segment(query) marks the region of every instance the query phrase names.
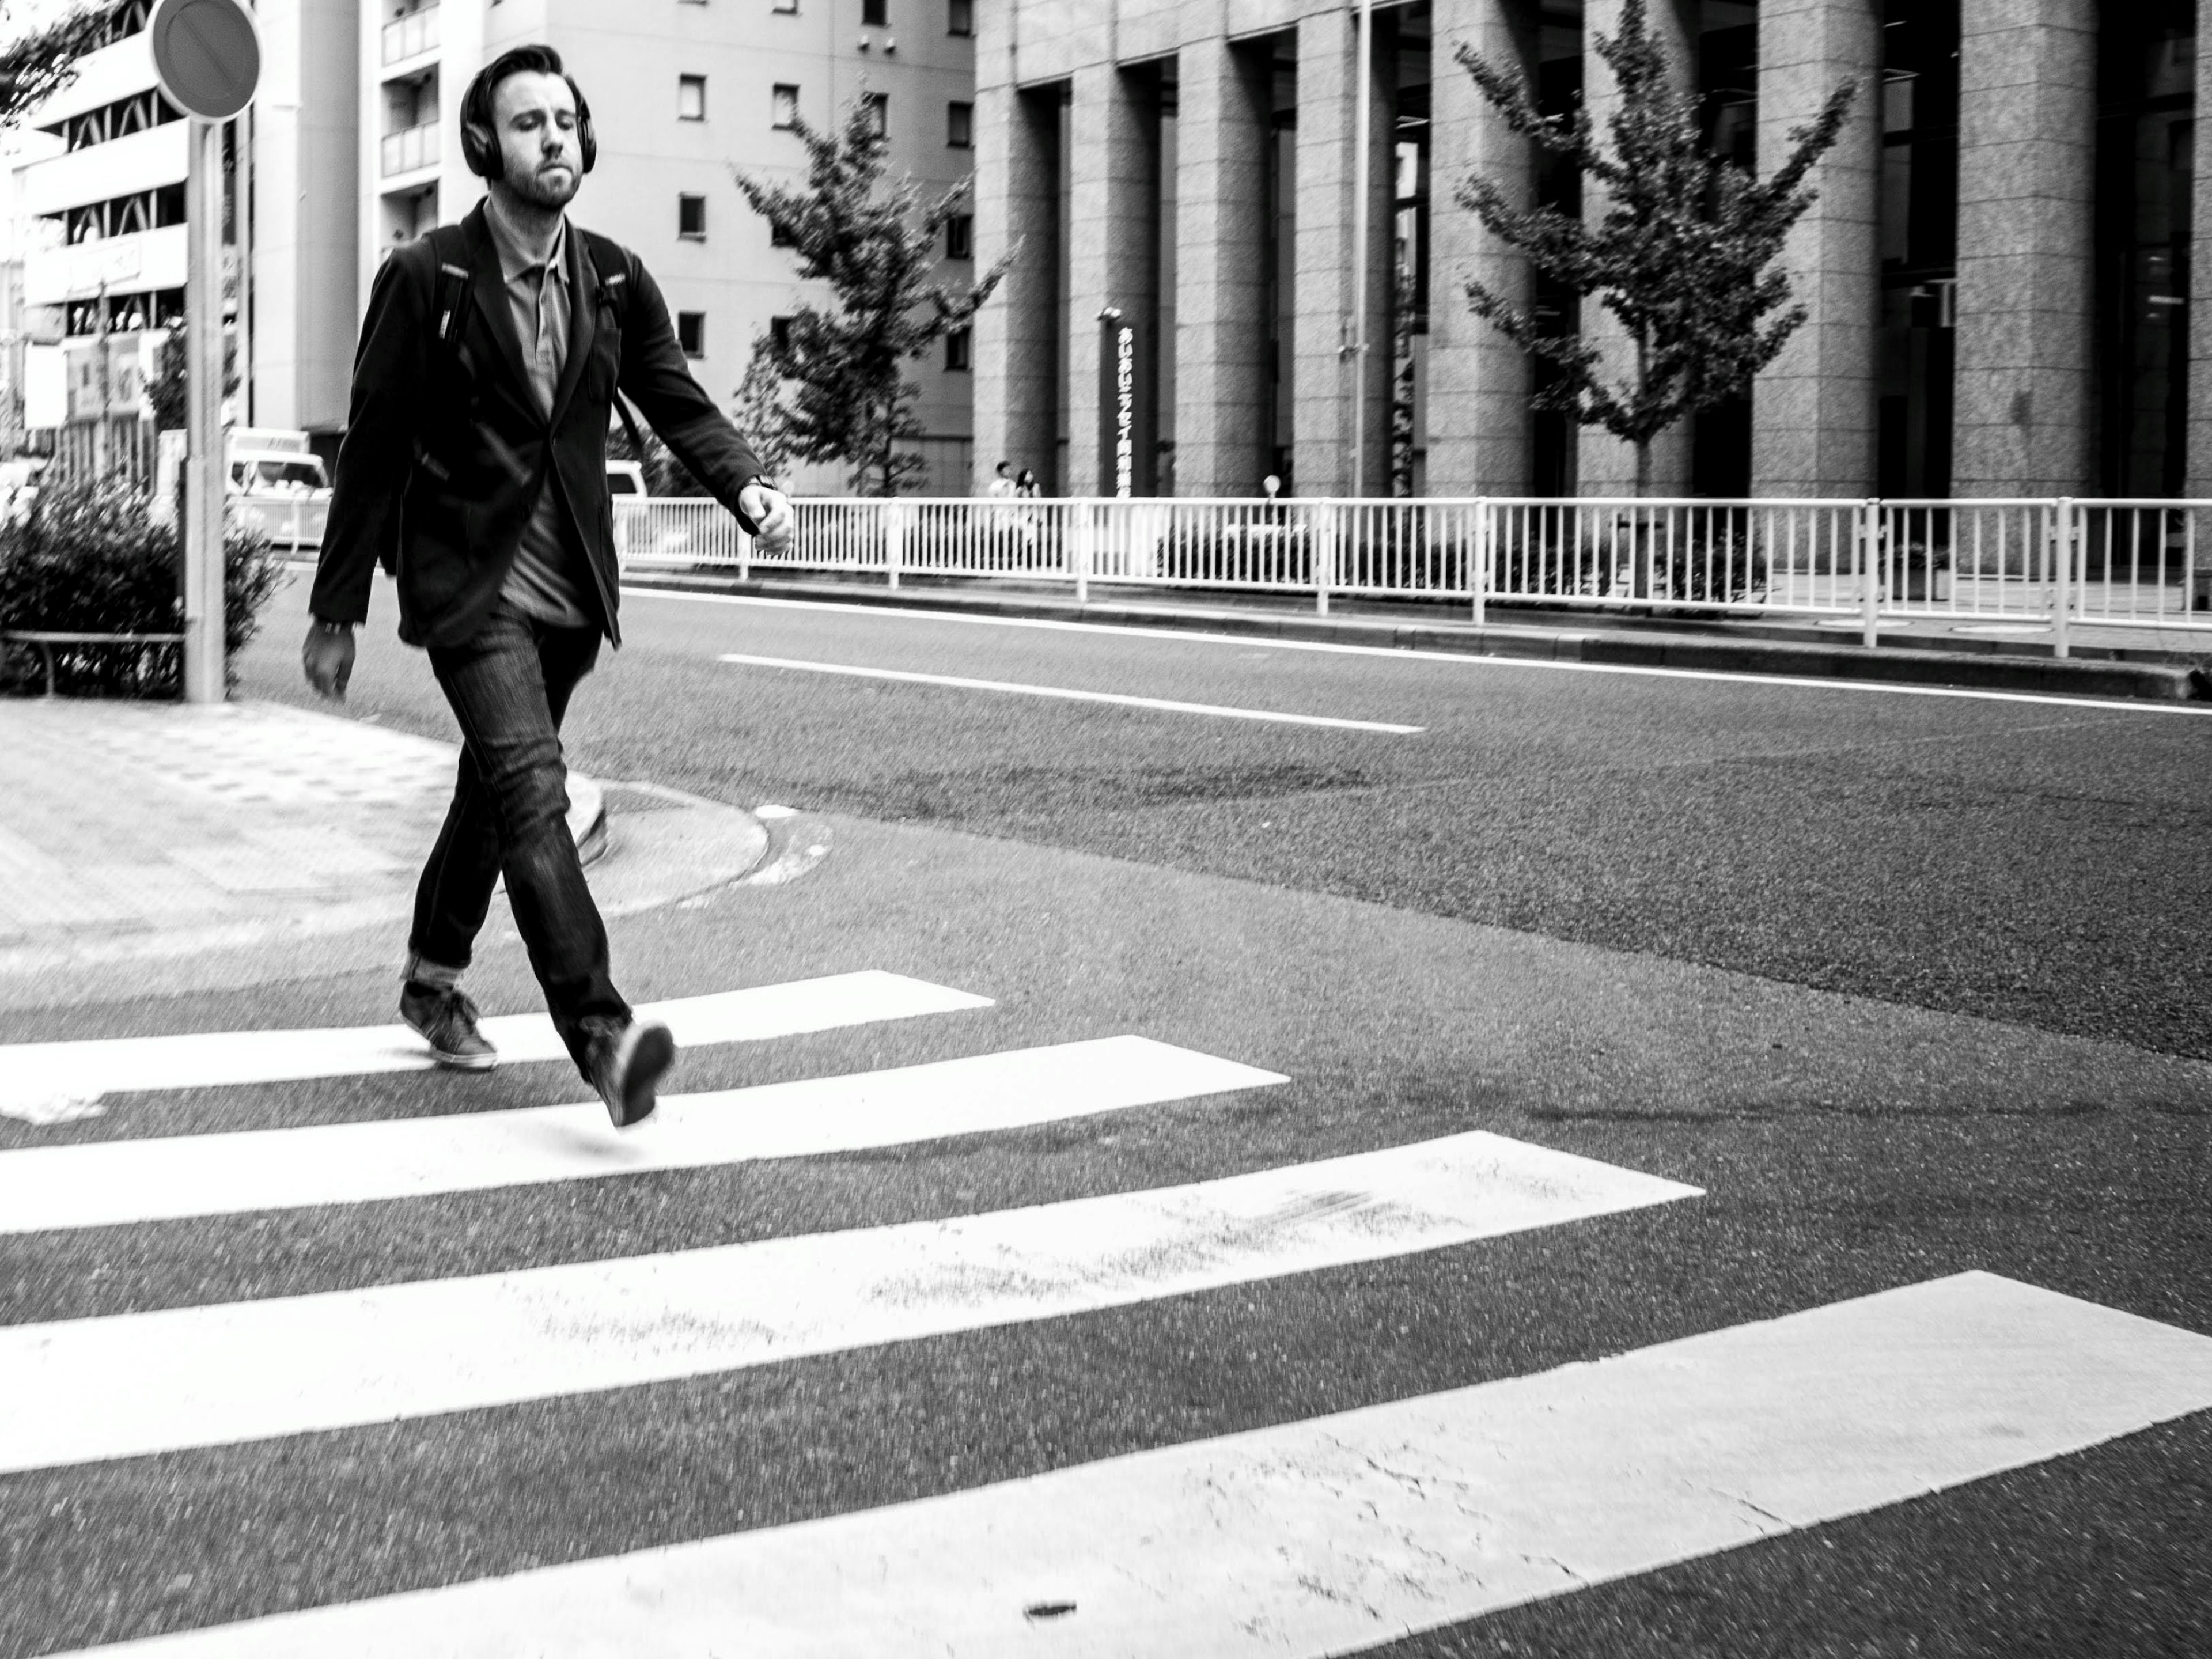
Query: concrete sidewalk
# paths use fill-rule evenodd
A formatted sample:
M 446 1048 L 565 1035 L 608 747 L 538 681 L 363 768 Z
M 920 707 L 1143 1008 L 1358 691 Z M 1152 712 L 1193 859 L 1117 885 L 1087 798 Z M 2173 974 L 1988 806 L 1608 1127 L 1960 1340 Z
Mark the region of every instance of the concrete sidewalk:
M 441 825 L 452 790 L 458 746 L 336 715 L 258 702 L 207 707 L 101 700 L 0 700 L 0 1008 L 256 982 L 289 975 L 331 956 L 331 936 L 371 930 L 385 955 L 401 951 L 418 872 Z M 766 851 L 767 834 L 751 815 L 717 804 L 613 792 L 650 814 L 621 836 L 611 832 L 607 788 L 571 774 L 569 826 L 585 851 L 602 908 L 616 914 L 672 900 L 745 873 Z M 507 922 L 504 905 L 494 906 L 493 935 Z
M 972 614 L 1218 632 L 1384 647 L 1632 666 L 1960 687 L 2085 697 L 2212 702 L 2212 633 L 2076 626 L 2067 659 L 2052 655 L 2048 629 L 1927 623 L 1885 624 L 1875 650 L 1858 642 L 1856 623 L 1654 616 L 1632 609 L 1549 611 L 1494 605 L 1481 625 L 1467 617 L 1465 606 L 1336 599 L 1328 615 L 1317 615 L 1310 597 L 1093 586 L 1088 604 L 1078 604 L 1064 583 L 909 577 L 900 587 L 838 576 L 753 578 L 698 572 L 631 574 L 624 585 L 873 606 L 900 606 Z

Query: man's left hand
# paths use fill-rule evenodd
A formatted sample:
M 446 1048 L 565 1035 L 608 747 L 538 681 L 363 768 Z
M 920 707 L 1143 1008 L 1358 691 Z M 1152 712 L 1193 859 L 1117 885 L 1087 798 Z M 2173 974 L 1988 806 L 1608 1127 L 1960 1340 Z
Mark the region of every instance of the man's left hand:
M 762 552 L 774 557 L 788 552 L 793 538 L 793 516 L 788 498 L 781 491 L 757 480 L 745 486 L 739 495 L 739 505 L 757 527 L 754 538 Z

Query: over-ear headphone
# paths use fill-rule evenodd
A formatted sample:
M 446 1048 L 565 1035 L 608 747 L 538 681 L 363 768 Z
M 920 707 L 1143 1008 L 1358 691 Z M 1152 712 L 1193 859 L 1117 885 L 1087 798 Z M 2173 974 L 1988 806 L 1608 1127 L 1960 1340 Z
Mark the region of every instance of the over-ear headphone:
M 464 160 L 471 173 L 494 182 L 504 179 L 504 158 L 494 124 L 493 94 L 496 86 L 514 74 L 526 72 L 560 74 L 567 82 L 574 101 L 581 172 L 590 173 L 597 160 L 596 137 L 588 104 L 575 80 L 565 71 L 558 51 L 548 46 L 532 44 L 512 48 L 480 70 L 466 89 L 460 105 L 461 138 Z

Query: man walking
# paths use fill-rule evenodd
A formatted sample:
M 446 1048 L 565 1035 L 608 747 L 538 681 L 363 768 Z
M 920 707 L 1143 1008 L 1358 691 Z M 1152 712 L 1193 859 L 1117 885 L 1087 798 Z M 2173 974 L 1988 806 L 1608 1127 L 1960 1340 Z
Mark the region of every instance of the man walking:
M 340 454 L 302 659 L 307 678 L 323 696 L 343 696 L 378 562 L 397 574 L 402 640 L 425 649 L 465 739 L 453 803 L 418 885 L 399 1011 L 447 1066 L 483 1070 L 497 1059 L 459 982 L 502 872 L 518 928 L 564 1045 L 620 1127 L 650 1115 L 675 1046 L 665 1025 L 636 1020 L 611 980 L 607 938 L 570 834 L 560 726 L 574 686 L 594 664 L 602 636 L 618 645 L 618 580 L 605 464 L 611 409 L 626 393 L 689 470 L 770 550 L 789 541 L 791 512 L 747 447 L 688 372 L 657 285 L 633 254 L 568 222 L 564 211 L 597 155 L 588 106 L 552 48 L 533 45 L 507 51 L 477 76 L 461 102 L 463 154 L 489 195 L 464 221 L 392 252 L 374 287 L 355 367 L 349 423 Z

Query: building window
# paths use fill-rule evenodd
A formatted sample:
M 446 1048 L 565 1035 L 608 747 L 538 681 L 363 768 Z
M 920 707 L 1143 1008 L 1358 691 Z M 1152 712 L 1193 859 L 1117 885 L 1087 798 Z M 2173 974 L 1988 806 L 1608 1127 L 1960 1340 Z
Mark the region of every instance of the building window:
M 707 234 L 707 199 L 703 195 L 678 194 L 678 235 L 686 240 L 704 240 Z
M 694 312 L 678 312 L 676 320 L 676 331 L 680 349 L 687 357 L 697 358 L 704 356 L 704 337 L 705 313 Z
M 967 149 L 972 146 L 974 106 L 972 103 L 955 100 L 948 103 L 947 144 L 950 148 Z
M 945 337 L 945 368 L 948 371 L 964 372 L 971 369 L 972 331 L 966 326 L 948 331 Z
M 864 27 L 888 27 L 888 0 L 862 0 L 862 23 Z
M 871 131 L 876 137 L 888 137 L 888 112 L 889 97 L 888 94 L 874 93 L 866 95 L 866 105 Z
M 706 118 L 706 76 L 700 75 L 681 75 L 679 78 L 678 118 L 686 121 L 703 121 Z
M 948 33 L 954 36 L 971 36 L 974 32 L 974 0 L 948 0 Z
M 951 216 L 946 224 L 946 258 L 957 260 L 966 260 L 973 258 L 973 215 L 961 214 Z
M 796 85 L 778 83 L 774 87 L 772 96 L 772 116 L 774 127 L 780 129 L 790 129 L 797 122 L 799 89 Z

